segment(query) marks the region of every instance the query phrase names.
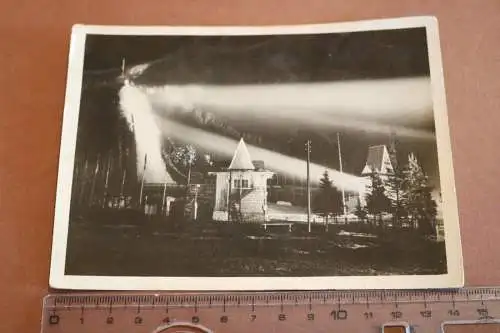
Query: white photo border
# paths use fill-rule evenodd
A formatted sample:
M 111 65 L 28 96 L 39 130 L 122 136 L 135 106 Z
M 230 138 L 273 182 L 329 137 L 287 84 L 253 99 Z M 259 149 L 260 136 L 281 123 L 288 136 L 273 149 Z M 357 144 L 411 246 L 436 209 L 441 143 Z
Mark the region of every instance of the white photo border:
M 49 284 L 51 288 L 81 290 L 131 290 L 212 291 L 232 290 L 237 291 L 276 290 L 364 289 L 390 289 L 455 288 L 464 286 L 463 263 L 458 211 L 448 119 L 442 61 L 437 18 L 424 16 L 403 18 L 371 20 L 352 22 L 281 26 L 192 26 L 188 27 L 176 26 L 108 26 L 74 25 L 72 31 L 71 38 L 60 151 Z M 447 273 L 438 275 L 410 275 L 303 277 L 142 277 L 65 275 L 65 268 L 73 174 L 82 83 L 86 34 L 113 35 L 137 35 L 146 36 L 191 35 L 195 36 L 224 35 L 260 35 L 337 33 L 426 27 L 431 84 L 437 143 L 439 172 L 442 192 L 445 241 L 447 265 Z

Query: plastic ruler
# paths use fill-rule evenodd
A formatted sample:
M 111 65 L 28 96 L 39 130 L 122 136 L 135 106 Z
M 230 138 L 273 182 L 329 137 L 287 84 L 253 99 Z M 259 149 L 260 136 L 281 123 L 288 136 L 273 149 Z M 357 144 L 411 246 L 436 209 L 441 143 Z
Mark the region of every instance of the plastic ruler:
M 148 294 L 119 293 L 57 294 L 48 295 L 43 301 L 42 333 L 114 332 L 127 333 L 175 333 L 236 332 L 242 333 L 259 332 L 312 332 L 316 333 L 325 332 L 378 332 L 391 333 L 448 332 L 453 326 L 452 332 L 482 332 L 477 325 L 487 328 L 484 332 L 500 332 L 500 288 L 468 288 L 456 290 L 396 291 L 324 291 L 245 293 L 236 292 L 222 293 L 190 293 L 174 294 L 170 293 Z

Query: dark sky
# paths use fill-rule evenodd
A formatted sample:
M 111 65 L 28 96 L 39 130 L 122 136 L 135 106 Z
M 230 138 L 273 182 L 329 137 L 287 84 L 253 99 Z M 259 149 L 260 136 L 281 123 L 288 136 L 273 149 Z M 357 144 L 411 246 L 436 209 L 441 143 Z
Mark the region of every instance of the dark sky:
M 91 35 L 87 36 L 86 46 L 85 69 L 87 73 L 118 73 L 124 57 L 128 65 L 134 65 L 146 62 L 155 64 L 140 77 L 138 81 L 143 84 L 190 83 L 209 83 L 220 84 L 330 81 L 336 80 L 418 76 L 427 76 L 429 72 L 425 28 L 420 28 L 332 34 L 300 35 L 252 36 L 226 36 L 222 37 L 202 36 L 113 36 Z
M 182 84 L 216 84 L 328 82 L 343 80 L 429 76 L 429 69 L 425 28 L 313 35 L 239 36 L 119 36 L 87 35 L 85 54 L 84 76 L 85 87 L 82 96 L 82 111 L 88 105 L 87 109 L 80 113 L 80 126 L 81 146 L 112 146 L 117 131 L 105 129 L 116 128 L 118 98 L 117 93 L 122 83 L 118 80 L 122 59 L 126 59 L 127 67 L 147 63 L 151 64 L 146 71 L 133 79 L 136 84 L 145 85 Z M 343 134 L 343 149 L 348 152 L 344 158 L 346 171 L 357 174 L 361 171 L 369 145 L 389 144 L 389 135 L 372 135 L 360 132 L 347 132 Z M 409 151 L 415 151 L 437 186 L 437 158 L 435 142 L 420 142 L 400 138 L 400 159 L 404 159 Z M 335 155 L 334 132 L 330 138 L 316 138 L 313 159 L 320 163 L 328 163 L 332 167 L 338 167 Z M 287 149 L 291 153 L 303 154 L 303 139 L 311 134 L 301 133 L 289 138 L 280 138 L 269 132 L 262 142 L 267 142 L 270 150 L 274 144 L 280 150 L 290 142 L 295 143 Z

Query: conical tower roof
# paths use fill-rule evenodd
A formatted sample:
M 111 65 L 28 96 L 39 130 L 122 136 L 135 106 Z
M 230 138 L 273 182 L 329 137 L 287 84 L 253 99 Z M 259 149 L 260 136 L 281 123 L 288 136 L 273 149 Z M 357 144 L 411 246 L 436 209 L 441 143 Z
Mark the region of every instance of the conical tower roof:
M 249 153 L 243 138 L 241 138 L 235 151 L 230 165 L 228 169 L 231 170 L 254 170 L 255 168 L 253 164 Z
M 375 146 L 370 146 L 368 152 L 366 164 L 362 172 L 362 175 L 367 174 L 371 174 L 372 170 L 379 173 L 393 172 L 394 168 L 388 151 L 386 145 L 379 145 Z

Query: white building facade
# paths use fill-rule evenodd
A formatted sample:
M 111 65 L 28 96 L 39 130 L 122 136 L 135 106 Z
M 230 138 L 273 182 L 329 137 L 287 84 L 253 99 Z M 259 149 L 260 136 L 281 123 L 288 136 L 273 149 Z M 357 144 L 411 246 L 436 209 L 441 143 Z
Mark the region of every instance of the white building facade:
M 214 206 L 213 219 L 219 221 L 264 222 L 268 220 L 267 197 L 267 180 L 273 177 L 274 173 L 263 168 L 260 162 L 257 169 L 252 161 L 244 140 L 241 139 L 235 151 L 230 165 L 227 170 L 211 173 L 216 176 L 215 204 Z

